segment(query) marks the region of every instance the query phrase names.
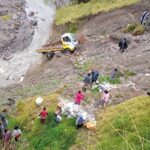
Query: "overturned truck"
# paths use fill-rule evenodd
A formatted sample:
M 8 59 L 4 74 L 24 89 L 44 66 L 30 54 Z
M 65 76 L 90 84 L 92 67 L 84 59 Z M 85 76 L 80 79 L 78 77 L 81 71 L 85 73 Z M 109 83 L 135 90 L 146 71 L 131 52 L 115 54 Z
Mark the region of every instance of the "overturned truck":
M 48 59 L 54 58 L 53 57 L 55 54 L 55 52 L 59 51 L 63 53 L 72 53 L 76 50 L 78 43 L 78 42 L 75 38 L 75 36 L 71 33 L 66 33 L 61 36 L 61 40 L 60 40 L 53 42 L 48 42 L 47 44 L 43 45 L 41 49 L 35 50 L 39 53 L 41 53 L 47 56 Z

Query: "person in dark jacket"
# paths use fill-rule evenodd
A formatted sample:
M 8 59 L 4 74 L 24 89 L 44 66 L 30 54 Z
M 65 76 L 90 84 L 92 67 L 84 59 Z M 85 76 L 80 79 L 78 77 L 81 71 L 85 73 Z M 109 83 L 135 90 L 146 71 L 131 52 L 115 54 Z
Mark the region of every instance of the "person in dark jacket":
M 150 89 L 148 92 L 147 90 L 147 95 L 150 96 Z
M 97 81 L 99 76 L 99 72 L 97 70 L 93 70 L 91 73 L 91 77 L 92 75 L 91 80 L 92 85 L 95 81 L 96 84 L 96 80 Z
M 128 46 L 126 38 L 125 37 L 121 39 L 119 43 L 120 51 L 123 53 L 125 49 L 127 49 Z
M 0 121 L 0 139 L 2 139 L 4 131 L 4 129 L 2 121 Z
M 81 89 L 84 91 L 86 91 L 87 88 L 91 86 L 92 81 L 91 80 L 91 73 L 89 73 L 84 77 L 83 81 L 84 83 L 84 87 Z
M 116 68 L 114 68 L 110 73 L 110 77 L 111 79 L 115 79 L 117 77 L 118 73 L 118 69 Z
M 85 121 L 83 118 L 83 116 L 79 116 L 76 120 L 76 128 L 78 129 L 82 127 L 84 125 Z

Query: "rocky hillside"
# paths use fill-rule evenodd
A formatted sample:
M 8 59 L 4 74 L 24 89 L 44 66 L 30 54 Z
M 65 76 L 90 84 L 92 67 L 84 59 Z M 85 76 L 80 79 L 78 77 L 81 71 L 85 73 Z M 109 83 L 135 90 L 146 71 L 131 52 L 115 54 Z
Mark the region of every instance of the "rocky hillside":
M 150 146 L 150 140 L 149 136 L 150 128 L 149 112 L 150 98 L 146 93 L 150 87 L 150 32 L 146 30 L 139 35 L 135 35 L 124 32 L 128 24 L 139 24 L 141 15 L 145 9 L 150 9 L 150 3 L 146 0 L 135 0 L 131 1 L 127 0 L 115 0 L 112 2 L 105 1 L 91 0 L 91 2 L 77 5 L 71 5 L 60 8 L 56 11 L 56 18 L 53 24 L 52 33 L 50 39 L 58 37 L 65 32 L 74 32 L 77 37 L 84 37 L 75 53 L 67 55 L 58 52 L 49 62 L 45 56 L 42 56 L 40 61 L 29 69 L 22 82 L 0 89 L 1 94 L 0 98 L 2 106 L 1 110 L 5 109 L 9 118 L 9 128 L 11 129 L 18 123 L 23 131 L 23 135 L 20 142 L 17 146 L 12 142 L 12 149 L 28 149 L 43 150 L 47 149 L 56 150 L 89 150 L 102 149 L 107 150 L 111 149 L 118 150 L 122 149 L 129 150 L 149 150 Z M 98 90 L 88 90 L 85 94 L 86 98 L 81 105 L 90 113 L 96 115 L 97 127 L 95 131 L 85 129 L 75 130 L 75 119 L 67 119 L 64 115 L 62 122 L 58 125 L 54 120 L 55 116 L 54 111 L 60 96 L 73 102 L 75 93 L 82 88 L 82 83 L 83 77 L 87 72 L 95 67 L 100 73 L 99 82 L 109 82 L 112 86 L 110 103 L 103 111 L 98 104 L 101 94 Z M 37 115 L 44 105 L 48 107 L 49 116 L 45 126 L 40 125 Z M 129 42 L 128 49 L 123 53 L 120 52 L 118 46 L 119 38 L 126 37 Z M 114 82 L 109 78 L 110 72 L 113 68 L 117 68 L 120 74 Z M 44 102 L 39 108 L 35 104 L 35 99 L 40 96 L 44 97 Z M 1 19 L 4 24 L 10 21 L 7 16 Z M 10 98 L 14 99 L 15 104 L 11 104 L 7 101 Z M 81 12 L 74 15 L 74 12 Z M 68 17 L 64 16 L 68 13 Z
M 22 51 L 29 46 L 30 42 L 31 42 L 32 36 L 34 32 L 33 27 L 31 23 L 28 19 L 25 11 L 25 7 L 26 3 L 25 0 L 12 0 L 11 2 L 8 0 L 0 0 L 0 42 L 0 57 L 5 59 L 9 59 L 12 53 L 19 52 L 17 51 Z

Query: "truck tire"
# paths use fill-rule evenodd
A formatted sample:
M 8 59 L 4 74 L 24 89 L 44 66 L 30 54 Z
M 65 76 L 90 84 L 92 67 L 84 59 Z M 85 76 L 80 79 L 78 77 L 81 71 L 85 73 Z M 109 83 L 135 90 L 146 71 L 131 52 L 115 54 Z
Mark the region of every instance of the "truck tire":
M 48 60 L 52 59 L 54 56 L 54 52 L 47 52 L 46 55 Z
M 67 55 L 70 55 L 70 50 L 71 49 L 67 48 L 63 50 L 63 53 Z

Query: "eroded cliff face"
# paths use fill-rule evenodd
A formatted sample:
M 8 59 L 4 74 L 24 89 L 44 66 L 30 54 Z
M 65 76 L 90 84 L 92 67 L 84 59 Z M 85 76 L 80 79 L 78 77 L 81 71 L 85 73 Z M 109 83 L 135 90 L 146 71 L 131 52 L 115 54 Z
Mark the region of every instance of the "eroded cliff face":
M 0 87 L 3 87 L 11 84 L 18 83 L 20 82 L 20 78 L 24 77 L 29 68 L 37 61 L 40 62 L 41 55 L 37 53 L 36 54 L 36 49 L 40 48 L 49 39 L 50 33 L 51 28 L 50 27 L 53 21 L 55 9 L 54 8 L 49 6 L 44 3 L 44 0 L 26 0 L 26 2 L 19 0 L 13 0 L 11 5 L 10 3 L 9 5 L 8 0 L 0 5 L 2 6 L 7 10 L 6 13 L 7 14 L 3 14 L 3 18 L 1 19 L 0 26 L 2 26 L 1 34 L 3 34 L 2 38 L 0 40 L 1 47 L 0 70 Z
M 10 59 L 12 54 L 23 51 L 29 46 L 32 40 L 34 32 L 34 28 L 36 25 L 37 24 L 35 20 L 30 20 L 27 15 L 25 8 L 27 4 L 26 1 L 27 0 L 11 0 L 11 2 L 10 4 L 10 0 L 0 0 L 0 45 L 0 58 L 7 60 Z M 64 6 L 68 4 L 70 0 L 42 0 L 46 3 L 49 3 L 50 5 L 54 4 L 53 5 L 58 8 L 59 7 Z M 33 14 L 31 13 L 31 15 L 35 15 Z
M 13 52 L 14 53 L 22 51 L 28 47 L 32 39 L 34 31 L 34 28 L 32 24 L 29 20 L 26 13 L 25 8 L 26 3 L 25 0 L 11 0 L 11 2 L 10 4 L 10 0 L 0 0 L 0 42 L 0 57 L 4 59 L 9 59 L 9 58 Z

